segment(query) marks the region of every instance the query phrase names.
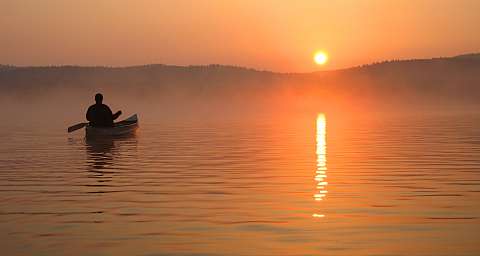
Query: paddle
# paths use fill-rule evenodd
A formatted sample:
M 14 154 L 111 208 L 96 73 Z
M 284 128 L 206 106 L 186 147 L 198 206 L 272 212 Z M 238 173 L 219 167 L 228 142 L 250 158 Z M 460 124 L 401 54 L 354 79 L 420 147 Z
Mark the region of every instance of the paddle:
M 77 130 L 82 128 L 86 126 L 89 123 L 78 123 L 78 124 L 68 127 L 67 131 L 69 132 L 67 133 L 70 133 Z

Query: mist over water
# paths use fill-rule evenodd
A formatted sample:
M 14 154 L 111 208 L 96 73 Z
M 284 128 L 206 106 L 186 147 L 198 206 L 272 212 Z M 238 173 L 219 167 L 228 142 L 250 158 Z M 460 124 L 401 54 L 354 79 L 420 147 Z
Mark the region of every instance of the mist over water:
M 479 106 L 480 58 L 473 54 L 455 57 L 426 60 L 393 61 L 341 70 L 310 73 L 276 73 L 236 67 L 215 65 L 182 67 L 178 66 L 152 65 L 120 68 L 63 66 L 59 67 L 18 67 L 0 66 L 0 105 L 5 115 L 17 122 L 55 122 L 64 121 L 63 126 L 75 122 L 84 116 L 84 111 L 93 101 L 93 95 L 98 92 L 104 93 L 106 103 L 114 109 L 120 109 L 125 113 L 139 113 L 144 120 L 232 119 L 249 116 L 262 116 L 266 117 L 299 114 L 315 115 L 318 111 L 336 115 L 367 117 L 371 115 L 397 113 L 432 113 L 476 111 Z

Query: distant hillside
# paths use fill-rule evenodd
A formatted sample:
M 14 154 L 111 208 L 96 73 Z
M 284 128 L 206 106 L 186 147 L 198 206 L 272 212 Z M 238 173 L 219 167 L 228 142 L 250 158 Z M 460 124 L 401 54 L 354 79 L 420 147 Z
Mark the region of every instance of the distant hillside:
M 17 98 L 21 100 L 33 100 L 39 97 L 53 97 L 59 93 L 68 91 L 66 98 L 81 95 L 89 98 L 94 92 L 100 91 L 114 93 L 123 97 L 134 97 L 143 101 L 170 101 L 174 104 L 176 100 L 186 98 L 197 101 L 218 101 L 239 102 L 245 104 L 253 100 L 274 99 L 278 102 L 289 103 L 293 101 L 311 104 L 335 104 L 339 102 L 344 105 L 353 102 L 357 105 L 366 104 L 419 104 L 432 103 L 441 105 L 462 103 L 477 104 L 480 97 L 480 54 L 468 54 L 454 57 L 412 60 L 395 60 L 339 70 L 308 73 L 277 73 L 230 66 L 211 65 L 207 66 L 184 66 L 152 65 L 114 68 L 110 67 L 82 67 L 70 66 L 48 67 L 22 67 L 0 66 L 0 88 L 3 96 Z
M 461 59 L 476 60 L 480 60 L 480 53 L 469 53 L 471 54 L 466 54 L 460 55 L 453 57 L 456 59 Z
M 0 63 L 0 70 L 4 70 L 16 68 L 14 66 L 6 65 L 1 65 Z

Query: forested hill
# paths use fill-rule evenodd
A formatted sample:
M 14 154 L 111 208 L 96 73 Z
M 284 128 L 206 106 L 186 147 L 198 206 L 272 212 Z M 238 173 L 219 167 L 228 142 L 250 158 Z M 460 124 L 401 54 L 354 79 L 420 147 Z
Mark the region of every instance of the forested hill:
M 367 101 L 404 102 L 408 100 L 413 102 L 432 101 L 439 102 L 476 103 L 480 97 L 480 54 L 469 54 L 445 58 L 388 61 L 339 70 L 304 73 L 278 73 L 238 67 L 217 65 L 199 66 L 150 65 L 127 67 L 84 67 L 72 66 L 28 67 L 0 66 L 0 86 L 1 94 L 8 97 L 31 98 L 53 95 L 58 92 L 72 90 L 80 94 L 98 91 L 113 91 L 131 96 L 135 95 L 147 100 L 160 95 L 164 98 L 173 95 L 177 97 L 195 97 L 199 99 L 215 100 L 219 97 L 223 99 L 231 97 L 240 98 L 247 101 L 252 98 L 257 98 L 287 95 L 295 95 L 295 99 L 307 98 L 317 100 L 334 101 L 338 99 L 347 100 L 355 98 Z

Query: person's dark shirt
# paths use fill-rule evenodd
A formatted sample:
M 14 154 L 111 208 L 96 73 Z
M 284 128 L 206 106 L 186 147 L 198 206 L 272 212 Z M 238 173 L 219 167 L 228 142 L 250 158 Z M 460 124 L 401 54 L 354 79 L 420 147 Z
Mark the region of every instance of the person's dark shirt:
M 111 110 L 107 105 L 103 104 L 94 104 L 88 108 L 88 110 L 86 114 L 86 118 L 90 123 L 90 125 L 99 127 L 100 126 L 113 126 L 113 121 L 114 119 L 113 114 Z

